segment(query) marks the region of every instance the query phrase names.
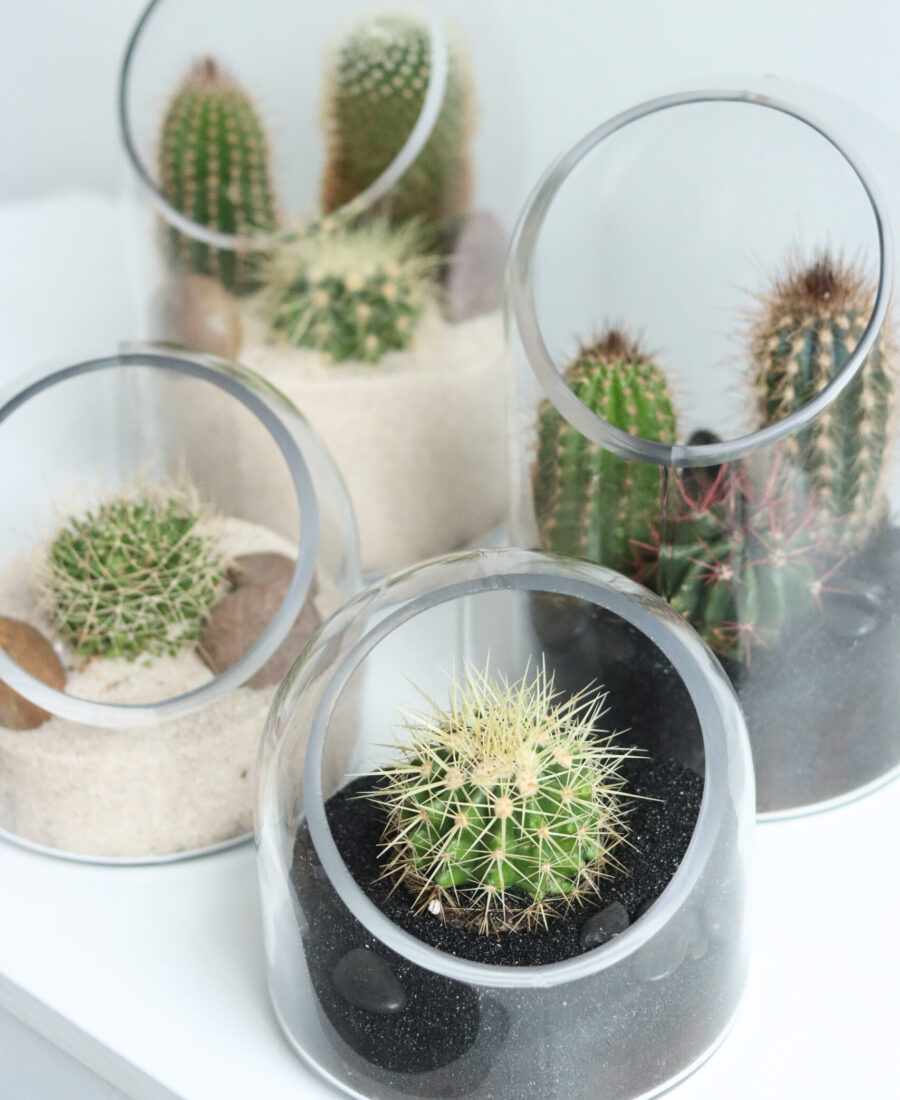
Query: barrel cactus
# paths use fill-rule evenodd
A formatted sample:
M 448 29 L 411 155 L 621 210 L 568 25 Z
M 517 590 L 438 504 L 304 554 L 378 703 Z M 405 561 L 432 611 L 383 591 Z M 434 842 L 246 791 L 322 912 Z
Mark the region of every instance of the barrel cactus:
M 406 715 L 402 761 L 379 772 L 383 784 L 363 797 L 375 798 L 388 812 L 382 847 L 386 875 L 415 894 L 418 907 L 437 911 L 444 922 L 485 933 L 543 926 L 576 902 L 595 893 L 601 880 L 616 863 L 612 853 L 626 833 L 621 762 L 631 751 L 617 747 L 597 730 L 605 696 L 583 693 L 561 702 L 545 669 L 512 683 L 471 668 L 462 682 L 454 682 L 447 710 L 429 701 L 427 709 Z
M 324 110 L 328 155 L 322 190 L 323 207 L 327 213 L 344 206 L 374 182 L 393 162 L 410 135 L 421 113 L 432 72 L 432 53 L 429 29 L 423 21 L 405 13 L 377 15 L 354 28 L 336 47 L 328 72 Z M 461 44 L 453 38 L 448 44 L 448 71 L 445 91 L 437 118 L 422 151 L 384 201 L 385 210 L 394 222 L 417 217 L 441 230 L 445 222 L 465 212 L 471 191 L 471 144 L 474 127 L 473 93 L 466 54 Z
M 533 502 L 541 545 L 549 550 L 586 559 L 622 571 L 632 570 L 636 543 L 647 539 L 662 506 L 660 467 L 617 456 L 589 440 L 570 424 L 549 401 L 544 401 L 539 411 L 537 456 L 532 475 Z M 570 389 L 592 411 L 611 425 L 636 436 L 671 445 L 676 442 L 676 419 L 665 374 L 632 340 L 613 328 L 594 344 L 584 348 L 564 374 Z
M 183 645 L 197 640 L 210 608 L 224 591 L 228 564 L 217 538 L 201 529 L 202 511 L 183 494 L 113 498 L 88 513 L 68 519 L 53 542 L 39 572 L 40 602 L 60 636 L 81 655 L 134 659 L 143 655 L 175 654 Z
M 648 580 L 676 611 L 683 615 L 715 651 L 736 661 L 749 663 L 754 647 L 776 644 L 786 627 L 812 613 L 821 579 L 820 543 L 812 526 L 813 512 L 796 479 L 779 458 L 774 461 L 761 483 L 740 464 L 722 465 L 713 479 L 672 477 L 670 513 L 648 559 Z
M 268 142 L 259 114 L 245 91 L 209 57 L 195 64 L 173 97 L 164 118 L 160 139 L 158 172 L 160 189 L 169 204 L 200 226 L 226 234 L 243 235 L 272 232 L 277 226 L 276 198 L 270 176 Z M 200 274 L 216 276 L 227 288 L 240 292 L 252 285 L 252 254 L 213 247 L 170 226 L 167 230 L 171 260 L 177 265 Z
M 381 220 L 330 225 L 327 219 L 322 225 L 276 247 L 261 269 L 265 289 L 261 292 L 260 307 L 269 325 L 293 346 L 314 348 L 331 362 L 352 360 L 377 364 L 387 352 L 409 347 L 421 318 L 432 297 L 431 260 L 422 255 L 419 230 L 415 222 L 395 227 Z
M 785 274 L 772 282 L 753 321 L 751 332 L 752 377 L 762 426 L 769 425 L 802 408 L 838 374 L 857 345 L 870 316 L 875 293 L 858 270 L 825 251 L 808 266 L 790 265 Z M 884 481 L 896 390 L 896 350 L 888 329 L 881 333 L 859 374 L 841 396 L 805 430 L 798 433 L 788 442 L 788 455 L 805 471 L 816 494 L 823 519 L 839 551 L 849 554 L 860 549 L 885 515 Z

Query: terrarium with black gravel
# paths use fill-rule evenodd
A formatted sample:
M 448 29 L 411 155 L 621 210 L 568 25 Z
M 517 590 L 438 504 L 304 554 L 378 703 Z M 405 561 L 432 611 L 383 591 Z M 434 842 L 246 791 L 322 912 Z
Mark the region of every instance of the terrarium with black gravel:
M 518 1099 L 528 1095 L 579 1096 L 587 1080 L 598 1094 L 638 1098 L 668 1087 L 709 1055 L 724 1035 L 740 1001 L 747 961 L 746 880 L 754 794 L 746 730 L 731 687 L 700 638 L 657 597 L 603 568 L 509 548 L 439 559 L 369 588 L 327 623 L 291 671 L 270 715 L 258 773 L 257 833 L 271 994 L 282 1027 L 304 1061 L 352 1095 Z M 566 668 L 532 623 L 536 604 L 561 621 L 590 609 L 606 621 L 604 643 L 591 670 Z
M 602 564 L 650 587 L 690 623 L 717 655 L 737 692 L 749 725 L 760 814 L 793 815 L 840 804 L 900 773 L 898 662 L 900 658 L 900 484 L 895 467 L 900 361 L 890 306 L 892 247 L 873 179 L 834 137 L 767 85 L 765 95 L 743 90 L 684 92 L 638 105 L 597 127 L 549 169 L 520 220 L 510 265 L 509 332 L 515 385 L 512 541 Z M 609 633 L 604 615 L 556 615 L 552 606 L 535 600 L 531 617 L 567 677 L 593 667 Z M 666 709 L 665 695 L 648 705 Z

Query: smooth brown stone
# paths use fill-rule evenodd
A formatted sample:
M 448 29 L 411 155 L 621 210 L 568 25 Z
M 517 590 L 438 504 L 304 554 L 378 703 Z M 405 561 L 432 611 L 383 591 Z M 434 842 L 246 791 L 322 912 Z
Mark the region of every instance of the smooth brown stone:
M 0 647 L 25 671 L 54 689 L 61 690 L 65 687 L 66 673 L 52 645 L 39 630 L 24 622 L 0 616 Z M 0 725 L 17 730 L 34 729 L 52 717 L 49 713 L 21 696 L 0 679 Z
M 285 555 L 273 552 L 258 552 L 235 557 L 232 562 L 231 577 L 235 589 L 251 584 L 269 585 L 281 584 L 286 592 L 296 563 Z
M 231 294 L 216 279 L 200 275 L 187 275 L 171 279 L 157 291 L 152 302 L 152 335 L 156 338 L 175 342 L 190 348 L 229 358 L 236 357 L 241 343 L 241 326 L 236 304 Z
M 219 675 L 239 661 L 261 636 L 284 601 L 295 564 L 282 554 L 258 553 L 236 557 L 233 569 L 235 588 L 216 605 L 202 633 L 199 646 L 200 656 L 215 675 Z M 313 602 L 315 589 L 313 585 L 298 616 L 278 650 L 245 684 L 253 689 L 279 684 L 303 647 L 322 622 Z

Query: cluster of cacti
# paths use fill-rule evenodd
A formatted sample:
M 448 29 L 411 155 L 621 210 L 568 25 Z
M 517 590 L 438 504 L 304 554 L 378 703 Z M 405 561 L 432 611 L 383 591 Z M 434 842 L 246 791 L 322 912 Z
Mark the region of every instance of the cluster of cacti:
M 762 483 L 750 476 L 743 464 L 722 465 L 713 479 L 684 475 L 671 477 L 668 508 L 645 560 L 646 580 L 688 620 L 714 650 L 735 660 L 749 662 L 754 645 L 773 645 L 787 625 L 811 613 L 821 572 L 811 507 L 794 474 L 776 457 Z
M 197 640 L 203 623 L 226 582 L 227 563 L 217 538 L 197 530 L 202 515 L 183 494 L 113 498 L 83 515 L 68 519 L 51 546 L 39 574 L 41 603 L 59 635 L 81 655 L 135 659 L 143 654 L 175 654 L 183 644 Z
M 825 251 L 805 268 L 793 263 L 769 288 L 753 323 L 751 361 L 761 426 L 769 425 L 802 408 L 838 374 L 859 342 L 870 316 L 875 294 L 858 271 Z M 851 553 L 860 549 L 886 514 L 883 487 L 894 402 L 896 354 L 888 328 L 878 338 L 861 371 L 841 396 L 806 429 L 789 438 L 787 453 L 805 470 L 820 506 L 820 518 L 841 551 Z
M 335 49 L 328 73 L 324 109 L 328 151 L 321 198 L 326 214 L 345 205 L 371 185 L 393 162 L 410 135 L 422 111 L 432 74 L 432 44 L 427 23 L 412 16 L 399 13 L 376 16 L 350 31 Z M 434 125 L 418 157 L 385 199 L 384 210 L 395 223 L 415 217 L 437 227 L 465 211 L 471 188 L 471 144 L 474 126 L 473 94 L 466 55 L 458 41 L 448 41 L 448 64 L 445 90 Z
M 579 900 L 596 892 L 600 879 L 616 864 L 611 851 L 624 839 L 622 760 L 631 753 L 597 730 L 605 696 L 584 693 L 561 702 L 545 669 L 511 684 L 485 671 L 470 670 L 461 683 L 454 682 L 446 710 L 429 700 L 428 710 L 406 715 L 402 761 L 378 772 L 383 784 L 365 796 L 377 800 L 388 813 L 382 845 L 386 876 L 414 893 L 419 910 L 428 908 L 448 923 L 488 933 L 541 926 Z
M 197 62 L 174 96 L 165 115 L 160 136 L 158 173 L 160 190 L 169 204 L 200 226 L 229 235 L 246 236 L 273 232 L 277 225 L 276 200 L 270 176 L 268 143 L 262 121 L 246 92 L 210 58 Z M 172 261 L 199 274 L 216 276 L 227 288 L 240 292 L 253 285 L 254 254 L 215 247 L 170 226 L 167 231 Z
M 430 272 L 433 263 L 420 252 L 420 235 L 416 222 L 394 227 L 379 219 L 331 226 L 327 221 L 316 231 L 298 235 L 294 240 L 277 245 L 262 268 L 265 287 L 260 303 L 269 324 L 291 344 L 315 349 L 332 361 L 359 360 L 377 364 L 387 352 L 409 347 L 422 315 L 433 294 Z
M 661 475 L 659 466 L 620 457 L 591 441 L 565 420 L 552 403 L 545 400 L 539 409 L 537 457 L 533 473 L 533 503 L 542 546 L 553 551 L 581 557 L 615 569 L 626 570 L 633 564 L 635 543 L 647 540 L 660 509 Z M 613 426 L 639 437 L 669 444 L 676 443 L 676 419 L 665 374 L 631 340 L 616 330 L 609 330 L 600 341 L 582 349 L 564 375 L 569 387 L 586 407 Z

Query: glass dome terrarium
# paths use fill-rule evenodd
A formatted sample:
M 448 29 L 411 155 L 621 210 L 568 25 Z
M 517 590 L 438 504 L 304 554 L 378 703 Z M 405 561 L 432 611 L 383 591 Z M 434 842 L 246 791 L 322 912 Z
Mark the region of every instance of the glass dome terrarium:
M 779 816 L 839 803 L 882 782 L 900 767 L 895 666 L 900 656 L 900 606 L 897 601 L 896 347 L 890 311 L 892 244 L 870 176 L 826 127 L 771 94 L 715 91 L 682 93 L 639 105 L 590 132 L 545 174 L 520 220 L 510 266 L 511 361 L 518 396 L 511 426 L 518 444 L 513 480 L 513 538 L 520 543 L 587 558 L 641 580 L 668 600 L 697 629 L 721 659 L 745 710 L 754 754 L 759 812 Z M 570 660 L 590 662 L 598 627 L 585 620 L 571 641 Z
M 280 680 L 308 637 L 361 583 L 352 514 L 338 474 L 324 448 L 290 403 L 248 371 L 212 357 L 142 351 L 81 363 L 32 377 L 0 400 L 0 493 L 5 509 L 0 541 L 0 834 L 52 854 L 105 862 L 160 861 L 208 851 L 246 838 L 252 827 L 252 768 L 267 711 Z M 259 462 L 248 469 L 229 443 L 236 432 L 255 439 Z M 171 417 L 172 409 L 202 409 L 219 430 L 200 438 L 189 415 Z
M 364 572 L 381 572 L 478 541 L 505 518 L 507 468 L 501 426 L 505 421 L 501 304 L 509 201 L 517 183 L 515 106 L 496 31 L 496 4 L 463 9 L 447 0 L 382 5 L 349 0 L 327 5 L 271 0 L 154 0 L 145 10 L 128 45 L 121 70 L 119 104 L 122 135 L 137 194 L 134 225 L 137 280 L 144 337 L 170 340 L 237 358 L 280 388 L 297 404 L 334 455 L 357 512 Z
M 291 670 L 273 706 L 259 757 L 256 826 L 270 990 L 280 1022 L 296 1050 L 318 1073 L 349 1095 L 377 1097 L 569 1097 L 590 1090 L 624 1098 L 655 1095 L 691 1072 L 722 1041 L 740 1000 L 747 966 L 747 879 L 754 804 L 752 768 L 743 719 L 726 677 L 697 636 L 665 603 L 629 580 L 591 564 L 507 548 L 445 557 L 371 586 L 328 622 Z M 569 662 L 566 636 L 589 610 L 606 629 L 590 667 Z M 535 607 L 544 612 L 555 633 L 535 625 Z

